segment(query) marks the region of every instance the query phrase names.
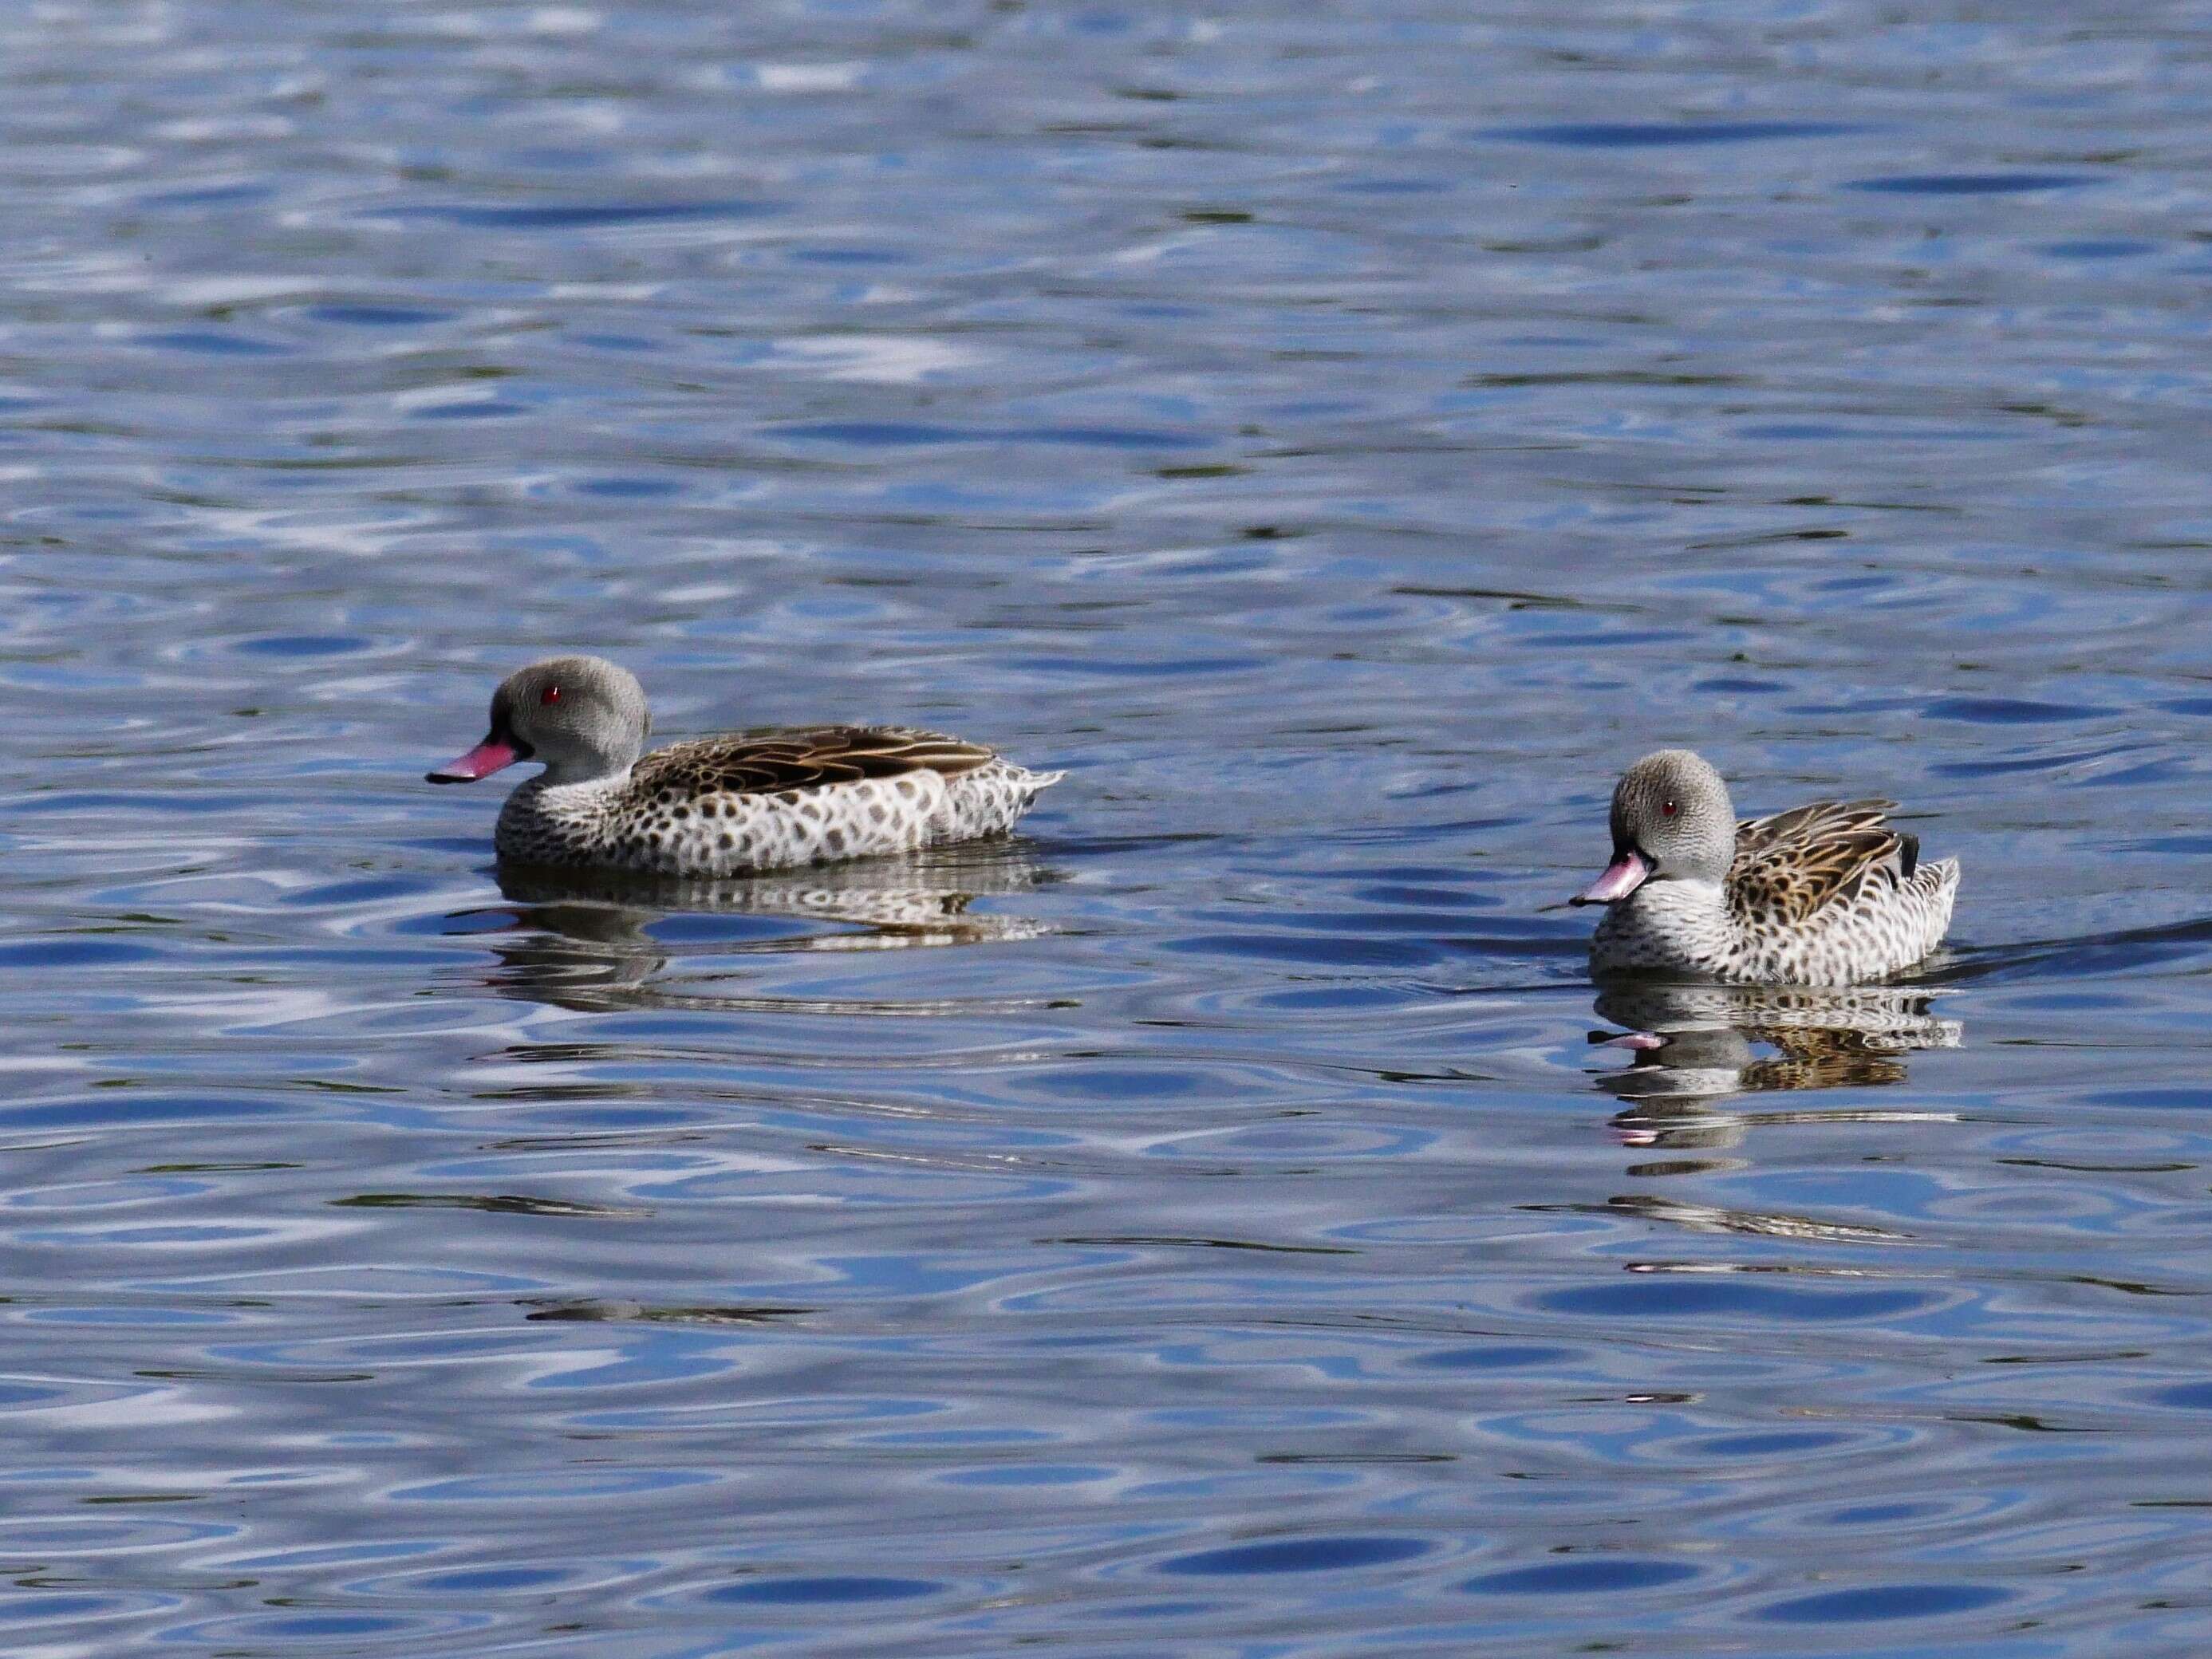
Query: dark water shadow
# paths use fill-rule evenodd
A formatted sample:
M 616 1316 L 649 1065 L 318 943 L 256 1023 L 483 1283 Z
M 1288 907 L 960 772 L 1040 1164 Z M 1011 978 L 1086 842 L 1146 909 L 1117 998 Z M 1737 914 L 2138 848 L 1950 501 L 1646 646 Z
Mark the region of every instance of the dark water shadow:
M 1627 1028 L 1629 1035 L 1593 1031 L 1592 1041 L 1620 1043 L 1633 1056 L 1626 1067 L 1599 1075 L 1595 1085 L 1625 1103 L 1611 1125 L 1626 1145 L 1676 1148 L 1711 1148 L 1735 1145 L 1753 1124 L 1790 1121 L 1805 1113 L 1741 1114 L 1719 1110 L 1722 1103 L 1747 1094 L 1884 1086 L 1905 1081 L 1910 1053 L 1960 1046 L 1962 1023 L 1931 1012 L 1941 992 L 1922 985 L 1828 988 L 1730 986 L 1623 980 L 1601 986 L 1595 1005 L 1598 1017 Z M 1891 1116 L 1863 1111 L 1840 1116 Z
M 1981 948 L 1948 948 L 1942 960 L 1915 976 L 1917 983 L 1930 987 L 2008 983 L 2051 980 L 2072 981 L 2085 977 L 2170 969 L 2199 957 L 2212 969 L 2212 917 L 2063 938 L 2024 941 Z
M 511 919 L 486 939 L 499 962 L 486 981 L 502 994 L 580 1012 L 647 1007 L 754 1007 L 758 998 L 714 993 L 712 975 L 688 975 L 677 984 L 672 968 L 684 957 L 933 948 L 1026 939 L 1052 930 L 1033 916 L 971 909 L 976 899 L 1028 893 L 1056 879 L 1023 840 L 1005 839 L 738 878 L 708 880 L 501 864 L 495 874 Z M 484 912 L 471 910 L 451 917 L 480 930 Z

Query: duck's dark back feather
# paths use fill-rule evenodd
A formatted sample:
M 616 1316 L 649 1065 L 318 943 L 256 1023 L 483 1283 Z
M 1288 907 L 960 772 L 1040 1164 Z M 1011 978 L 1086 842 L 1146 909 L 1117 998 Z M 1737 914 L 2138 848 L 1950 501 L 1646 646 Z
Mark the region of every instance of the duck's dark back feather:
M 922 728 L 835 726 L 701 739 L 674 744 L 641 757 L 631 774 L 635 788 L 689 796 L 714 793 L 770 793 L 932 770 L 951 779 L 977 769 L 998 758 L 992 749 Z
M 1738 824 L 1735 853 L 1726 880 L 1729 902 L 1738 912 L 1793 924 L 1803 923 L 1829 906 L 1861 892 L 1869 880 L 1897 881 L 1911 874 L 1917 860 L 1917 840 L 1887 829 L 1883 818 L 1897 804 L 1885 799 L 1814 803 Z

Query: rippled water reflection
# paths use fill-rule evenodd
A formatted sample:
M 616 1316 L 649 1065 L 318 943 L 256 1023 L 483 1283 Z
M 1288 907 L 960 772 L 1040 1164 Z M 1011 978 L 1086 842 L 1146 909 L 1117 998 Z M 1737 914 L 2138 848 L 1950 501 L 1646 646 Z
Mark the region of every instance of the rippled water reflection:
M 6 1457 L 0 1463 L 8 1651 L 210 1654 L 1260 1653 L 2186 1654 L 2204 1649 L 2206 1002 L 2204 469 L 2203 20 L 2185 10 L 1527 8 L 963 5 L 125 3 L 0 16 L 0 679 L 13 763 L 0 814 Z M 493 793 L 423 787 L 504 668 L 552 647 L 605 650 L 641 673 L 667 732 L 840 717 L 925 720 L 1072 772 L 1009 844 L 708 888 L 523 883 L 489 864 Z M 1592 989 L 1567 896 L 1601 852 L 1610 780 L 1643 747 L 1690 740 L 1723 763 L 1747 812 L 1835 790 L 1895 794 L 1966 874 L 1954 947 L 1908 986 L 1838 997 Z

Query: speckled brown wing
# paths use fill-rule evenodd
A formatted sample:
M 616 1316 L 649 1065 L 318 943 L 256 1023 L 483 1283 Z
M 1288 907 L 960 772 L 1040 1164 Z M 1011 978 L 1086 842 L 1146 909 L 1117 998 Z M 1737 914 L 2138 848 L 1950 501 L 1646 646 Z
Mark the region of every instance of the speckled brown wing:
M 1897 803 L 1870 798 L 1855 801 L 1816 803 L 1740 823 L 1727 885 L 1730 906 L 1744 917 L 1801 926 L 1830 905 L 1860 893 L 1869 880 L 1896 880 L 1905 870 L 1899 855 L 1909 839 L 1885 827 L 1884 817 Z
M 934 732 L 912 727 L 823 726 L 679 743 L 642 757 L 632 774 L 636 787 L 689 796 L 716 793 L 769 793 L 900 775 L 928 769 L 950 778 L 976 770 L 996 759 L 995 750 Z

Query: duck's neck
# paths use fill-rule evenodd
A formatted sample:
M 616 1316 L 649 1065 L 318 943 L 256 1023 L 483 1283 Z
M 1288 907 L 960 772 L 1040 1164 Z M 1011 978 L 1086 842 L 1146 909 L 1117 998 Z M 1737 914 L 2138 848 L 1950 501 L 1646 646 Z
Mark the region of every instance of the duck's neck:
M 605 761 L 568 759 L 547 763 L 544 772 L 524 787 L 534 786 L 540 789 L 580 789 L 606 790 L 617 789 L 629 781 L 633 763 L 611 768 Z
M 1679 878 L 1646 881 L 1626 902 L 1634 925 L 1698 940 L 1717 950 L 1727 949 L 1736 939 L 1738 921 L 1729 904 L 1723 883 Z
M 629 769 L 563 781 L 550 767 L 546 772 L 518 784 L 502 807 L 502 821 L 516 823 L 556 823 L 569 824 L 599 822 L 618 808 L 616 798 L 629 780 Z

